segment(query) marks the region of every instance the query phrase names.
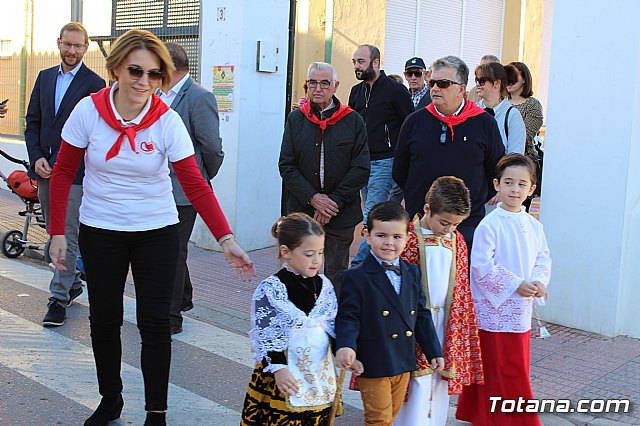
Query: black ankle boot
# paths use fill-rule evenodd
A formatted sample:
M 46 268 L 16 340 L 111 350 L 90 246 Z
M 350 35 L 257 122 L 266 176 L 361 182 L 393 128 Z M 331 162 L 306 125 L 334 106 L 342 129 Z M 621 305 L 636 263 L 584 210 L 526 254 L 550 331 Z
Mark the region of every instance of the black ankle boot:
M 146 420 L 144 424 L 144 426 L 166 426 L 166 418 L 165 420 L 166 413 L 152 412 L 147 412 Z
M 84 426 L 106 426 L 108 422 L 119 418 L 124 404 L 122 394 L 115 398 L 107 398 L 103 397 L 94 414 L 85 421 Z

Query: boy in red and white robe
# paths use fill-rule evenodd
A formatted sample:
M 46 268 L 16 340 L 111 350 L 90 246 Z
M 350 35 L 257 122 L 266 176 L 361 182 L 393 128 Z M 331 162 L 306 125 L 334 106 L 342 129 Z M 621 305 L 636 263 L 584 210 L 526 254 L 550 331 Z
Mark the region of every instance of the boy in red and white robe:
M 461 393 L 464 386 L 474 383 L 483 384 L 483 375 L 476 317 L 469 282 L 467 246 L 463 237 L 455 228 L 468 216 L 470 209 L 469 192 L 461 179 L 448 176 L 436 180 L 427 194 L 423 217 L 416 216 L 409 231 L 409 240 L 402 258 L 421 267 L 423 287 L 441 345 L 444 349 L 445 367 L 442 373 L 434 373 L 420 347 L 416 344 L 417 368 L 410 380 L 407 399 L 394 423 L 395 426 L 415 426 L 419 425 L 442 426 L 446 423 L 449 404 L 449 395 Z

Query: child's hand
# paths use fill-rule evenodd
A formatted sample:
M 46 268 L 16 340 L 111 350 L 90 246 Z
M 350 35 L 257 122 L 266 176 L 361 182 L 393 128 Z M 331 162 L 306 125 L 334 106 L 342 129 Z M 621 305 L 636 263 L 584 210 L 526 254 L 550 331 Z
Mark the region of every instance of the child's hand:
M 546 287 L 542 282 L 538 281 L 533 281 L 531 284 L 535 286 L 537 290 L 535 296 L 536 297 L 545 297 L 545 299 L 548 299 L 548 293 L 546 289 Z
M 277 387 L 284 396 L 289 395 L 291 396 L 297 394 L 299 390 L 298 384 L 288 368 L 282 368 L 274 373 L 275 378 Z
M 353 375 L 357 376 L 361 375 L 364 371 L 364 367 L 361 361 L 360 361 L 356 359 L 352 365 L 353 366 L 349 369 L 353 372 Z
M 343 369 L 350 369 L 356 360 L 356 353 L 352 348 L 344 347 L 337 350 L 336 355 L 336 362 L 339 367 Z
M 526 281 L 523 281 L 520 285 L 516 291 L 518 294 L 524 297 L 531 297 L 535 296 L 538 290 L 538 289 L 535 285 L 530 283 Z
M 436 357 L 438 358 L 433 358 L 431 361 L 431 367 L 435 372 L 440 373 L 444 368 L 444 362 L 445 364 L 444 358 L 440 357 Z

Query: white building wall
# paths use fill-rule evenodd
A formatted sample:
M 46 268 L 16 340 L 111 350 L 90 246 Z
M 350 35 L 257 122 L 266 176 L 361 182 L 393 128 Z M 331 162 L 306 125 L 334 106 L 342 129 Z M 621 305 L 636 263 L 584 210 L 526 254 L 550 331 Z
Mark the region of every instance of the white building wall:
M 554 4 L 544 179 L 541 212 L 554 262 L 550 302 L 542 315 L 550 321 L 581 329 L 609 335 L 626 335 L 640 337 L 640 324 L 636 308 L 640 295 L 637 269 L 640 255 L 640 37 L 630 36 L 629 29 L 637 27 L 636 18 L 640 13 L 640 3 L 633 0 L 622 0 L 604 13 L 596 7 L 585 7 L 581 0 L 566 0 Z M 596 77 L 614 76 L 614 82 L 599 84 Z
M 211 90 L 213 82 L 213 67 L 220 65 L 235 65 L 235 74 L 233 98 L 233 112 L 220 114 L 220 129 L 225 157 L 221 170 L 213 181 L 214 189 L 239 243 L 246 250 L 266 247 L 274 243 L 270 233 L 271 227 L 280 214 L 281 181 L 278 170 L 278 159 L 284 124 L 289 5 L 289 0 L 272 0 L 257 2 L 249 0 L 228 1 L 211 0 L 202 2 L 201 23 L 201 84 Z M 277 43 L 279 51 L 277 58 L 278 71 L 274 73 L 256 72 L 257 44 L 258 40 Z M 211 248 L 218 247 L 203 223 L 199 219 L 191 239 L 198 245 Z M 224 8 L 225 20 L 218 20 L 219 8 Z

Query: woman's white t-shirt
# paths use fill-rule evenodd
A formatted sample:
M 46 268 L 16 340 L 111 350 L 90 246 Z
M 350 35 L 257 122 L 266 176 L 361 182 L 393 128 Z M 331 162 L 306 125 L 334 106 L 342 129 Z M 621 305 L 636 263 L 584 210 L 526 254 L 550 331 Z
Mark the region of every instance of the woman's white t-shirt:
M 136 152 L 132 151 L 128 137 L 124 136 L 118 156 L 106 161 L 106 155 L 121 133 L 112 128 L 100 117 L 91 97 L 86 97 L 77 104 L 62 130 L 62 139 L 75 147 L 86 148 L 85 159 L 86 172 L 83 182 L 83 197 L 80 209 L 80 222 L 91 227 L 123 231 L 140 231 L 156 229 L 178 223 L 178 216 L 172 192 L 168 161 L 176 162 L 194 154 L 193 145 L 183 122 L 177 113 L 170 109 L 148 128 L 138 131 L 135 140 Z M 113 94 L 117 88 L 117 84 L 111 89 L 111 106 L 117 119 L 124 125 L 134 125 L 141 122 L 151 105 L 151 97 L 138 117 L 126 123 L 113 106 Z

